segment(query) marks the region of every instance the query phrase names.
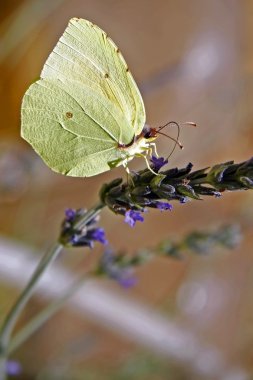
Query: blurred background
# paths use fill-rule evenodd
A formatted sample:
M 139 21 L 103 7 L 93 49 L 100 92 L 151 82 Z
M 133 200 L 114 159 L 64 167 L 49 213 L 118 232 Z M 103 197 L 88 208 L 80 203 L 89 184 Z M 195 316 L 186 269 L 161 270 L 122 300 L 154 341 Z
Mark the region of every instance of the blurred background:
M 1 119 L 0 138 L 0 298 L 0 319 L 4 316 L 29 277 L 35 263 L 55 240 L 66 208 L 91 207 L 97 200 L 99 190 L 103 183 L 125 174 L 122 167 L 89 179 L 68 178 L 52 172 L 20 137 L 20 108 L 22 97 L 28 86 L 38 78 L 43 65 L 71 17 L 81 17 L 90 20 L 106 31 L 120 48 L 142 92 L 147 112 L 147 122 L 153 126 L 160 126 L 171 120 L 196 122 L 199 128 L 182 127 L 181 139 L 186 149 L 176 151 L 170 159 L 170 166 L 185 166 L 189 161 L 198 169 L 229 160 L 244 161 L 251 157 L 253 141 L 253 51 L 252 47 L 253 25 L 253 2 L 236 0 L 124 0 L 5 0 L 1 6 L 0 21 L 0 61 L 1 71 L 0 94 Z M 132 229 L 121 218 L 103 210 L 101 223 L 111 244 L 115 249 L 134 253 L 138 248 L 151 247 L 168 238 L 179 242 L 188 232 L 213 230 L 231 222 L 241 225 L 243 239 L 238 248 L 231 251 L 216 248 L 208 255 L 203 256 L 186 253 L 183 261 L 170 258 L 158 258 L 138 270 L 138 283 L 132 290 L 125 290 L 109 280 L 89 280 L 68 304 L 13 354 L 13 359 L 20 361 L 24 371 L 16 378 L 41 380 L 62 379 L 139 379 L 208 379 L 241 380 L 253 378 L 253 233 L 252 192 L 225 193 L 221 198 L 190 202 L 184 205 L 175 204 L 172 213 L 149 212 L 145 217 L 145 222 Z M 92 251 L 82 249 L 65 251 L 42 282 L 19 322 L 20 327 L 52 299 L 59 296 L 77 272 L 87 271 L 102 253 L 99 245 Z M 159 155 L 166 155 L 173 147 L 168 139 L 160 137 L 157 142 Z M 140 169 L 144 167 L 142 160 L 135 159 L 130 168 Z

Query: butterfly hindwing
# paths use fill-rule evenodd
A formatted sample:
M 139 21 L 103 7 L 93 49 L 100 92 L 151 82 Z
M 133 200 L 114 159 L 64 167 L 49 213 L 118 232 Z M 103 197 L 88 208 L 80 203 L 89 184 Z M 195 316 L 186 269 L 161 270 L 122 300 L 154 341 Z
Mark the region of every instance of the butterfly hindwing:
M 80 88 L 82 96 L 78 95 L 79 103 L 71 96 L 71 92 L 78 94 L 77 88 L 67 84 L 60 84 L 56 81 L 43 79 L 30 86 L 24 97 L 22 107 L 22 136 L 30 143 L 31 143 L 36 151 L 54 171 L 67 175 L 83 177 L 97 174 L 110 169 L 108 162 L 120 158 L 120 153 L 117 147 L 117 141 L 120 130 L 115 128 L 115 134 L 113 135 L 105 129 L 116 122 L 103 103 L 100 104 L 100 110 L 97 115 L 93 108 L 98 101 L 96 96 L 93 97 L 89 89 L 89 95 L 85 96 L 85 87 Z M 86 106 L 80 99 L 88 99 Z

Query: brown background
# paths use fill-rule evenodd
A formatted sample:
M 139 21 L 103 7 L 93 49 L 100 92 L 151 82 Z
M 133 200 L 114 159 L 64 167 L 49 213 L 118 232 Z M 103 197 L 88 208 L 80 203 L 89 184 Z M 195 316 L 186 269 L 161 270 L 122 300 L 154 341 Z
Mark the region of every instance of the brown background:
M 1 5 L 0 44 L 1 85 L 0 90 L 1 123 L 0 132 L 1 210 L 0 227 L 2 235 L 41 250 L 51 244 L 57 236 L 60 223 L 65 207 L 91 207 L 96 201 L 98 191 L 104 182 L 125 174 L 122 168 L 88 179 L 66 178 L 51 172 L 20 138 L 20 105 L 23 94 L 31 82 L 38 78 L 44 62 L 71 17 L 82 17 L 94 22 L 107 32 L 121 49 L 142 92 L 147 112 L 147 122 L 154 127 L 171 120 L 197 122 L 198 129 L 186 127 L 180 133 L 185 149 L 174 154 L 169 161 L 171 166 L 182 166 L 191 161 L 196 169 L 230 160 L 238 162 L 248 159 L 252 154 L 253 132 L 252 96 L 253 92 L 252 77 L 253 70 L 252 27 L 253 2 L 249 1 L 219 0 L 155 0 L 105 0 L 9 1 Z M 107 211 L 103 212 L 102 222 L 110 242 L 114 247 L 132 252 L 141 247 L 154 245 L 167 237 L 179 240 L 186 233 L 195 229 L 207 229 L 231 222 L 240 223 L 245 237 L 239 248 L 230 253 L 218 251 L 205 258 L 189 256 L 182 263 L 160 258 L 139 270 L 139 284 L 125 296 L 148 304 L 171 319 L 182 322 L 200 338 L 220 348 L 230 364 L 236 364 L 251 374 L 252 369 L 253 319 L 252 192 L 223 194 L 222 199 L 207 199 L 201 202 L 193 201 L 185 205 L 175 205 L 172 213 L 149 212 L 144 222 L 133 230 L 123 223 L 122 218 L 113 215 Z M 66 309 L 60 313 L 15 354 L 24 365 L 24 378 L 35 379 L 40 370 L 47 365 L 63 343 L 71 342 L 80 333 L 94 338 L 95 346 L 78 361 L 73 360 L 72 378 L 76 380 L 74 367 L 78 364 L 81 369 L 99 367 L 102 372 L 112 370 L 108 378 L 118 369 L 122 360 L 139 351 L 138 345 L 134 345 L 90 321 L 86 323 Z M 179 295 L 183 285 L 210 281 L 212 292 L 205 308 L 188 314 L 180 306 Z M 1 315 L 5 312 L 16 295 L 11 283 L 2 283 L 1 296 Z M 85 255 L 97 256 L 97 252 L 66 253 L 61 263 L 74 269 L 82 259 L 85 268 Z M 163 156 L 172 149 L 168 139 L 158 138 L 158 152 Z M 41 304 L 35 297 L 25 313 L 24 320 L 33 314 Z M 138 169 L 145 165 L 137 158 L 131 167 Z M 114 291 L 117 285 L 105 282 L 105 286 Z M 177 378 L 164 375 L 149 378 L 166 379 Z M 189 379 L 191 375 L 186 369 L 186 375 L 181 374 L 182 378 Z

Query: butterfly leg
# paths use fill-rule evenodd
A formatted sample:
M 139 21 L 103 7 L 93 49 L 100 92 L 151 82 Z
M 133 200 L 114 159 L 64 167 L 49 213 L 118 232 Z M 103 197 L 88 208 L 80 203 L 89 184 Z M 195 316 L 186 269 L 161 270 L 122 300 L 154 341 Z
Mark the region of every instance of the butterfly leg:
M 130 170 L 128 166 L 128 162 L 127 159 L 124 163 L 123 161 L 123 164 L 122 164 L 126 171 L 127 175 L 127 182 L 128 186 L 130 182 L 132 186 L 134 186 L 134 182 L 132 178 Z
M 155 144 L 154 142 L 149 144 L 150 146 L 149 151 L 149 155 L 151 156 L 154 150 L 155 155 L 158 157 L 159 157 L 157 150 L 156 143 Z
M 147 167 L 153 174 L 158 175 L 158 173 L 157 173 L 151 168 L 147 158 L 145 154 L 136 154 L 137 157 L 141 157 L 144 158 L 146 163 Z
M 154 143 L 149 143 L 147 147 L 143 150 L 145 150 L 147 155 L 152 156 L 153 154 L 153 150 L 155 154 L 158 158 L 159 156 L 157 151 L 156 144 Z

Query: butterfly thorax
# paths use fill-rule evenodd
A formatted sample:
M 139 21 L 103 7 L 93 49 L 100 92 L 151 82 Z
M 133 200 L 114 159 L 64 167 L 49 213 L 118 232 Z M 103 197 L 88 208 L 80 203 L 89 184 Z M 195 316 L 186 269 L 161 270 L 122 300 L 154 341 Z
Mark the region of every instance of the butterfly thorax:
M 136 156 L 144 154 L 146 154 L 150 151 L 151 147 L 151 143 L 157 138 L 156 129 L 145 125 L 141 133 L 133 138 L 133 140 L 128 144 L 118 144 L 118 148 L 122 151 L 122 156 L 129 159 L 130 160 Z

